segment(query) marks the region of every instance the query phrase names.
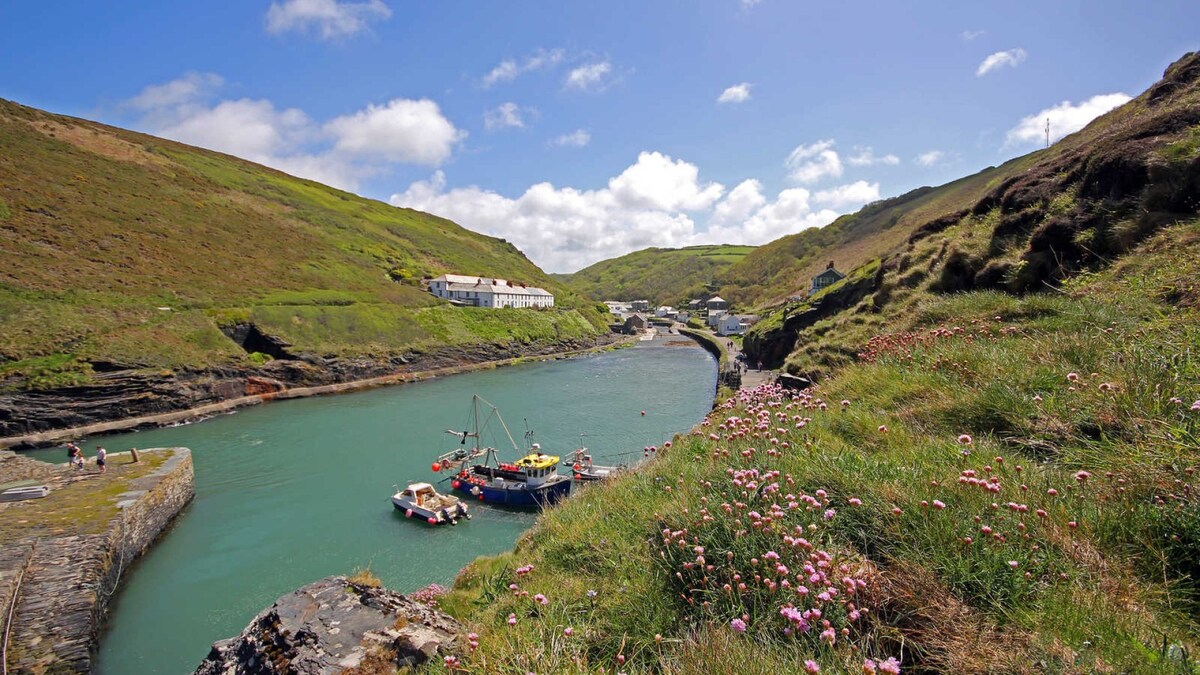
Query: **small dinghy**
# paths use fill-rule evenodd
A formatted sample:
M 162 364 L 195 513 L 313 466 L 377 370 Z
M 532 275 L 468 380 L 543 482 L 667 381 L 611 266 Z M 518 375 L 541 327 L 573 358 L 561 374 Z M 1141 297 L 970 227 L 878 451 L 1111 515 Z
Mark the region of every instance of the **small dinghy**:
M 594 464 L 592 456 L 588 452 L 586 447 L 581 447 L 569 454 L 568 460 L 572 462 L 573 479 L 578 482 L 593 482 L 602 480 L 618 474 L 629 469 L 629 465 L 624 463 L 611 466 Z
M 457 525 L 460 519 L 471 519 L 467 506 L 457 496 L 440 494 L 428 483 L 412 483 L 403 490 L 398 490 L 392 497 L 392 503 L 396 509 L 405 513 L 406 517 L 423 519 L 431 525 L 441 525 L 446 524 Z

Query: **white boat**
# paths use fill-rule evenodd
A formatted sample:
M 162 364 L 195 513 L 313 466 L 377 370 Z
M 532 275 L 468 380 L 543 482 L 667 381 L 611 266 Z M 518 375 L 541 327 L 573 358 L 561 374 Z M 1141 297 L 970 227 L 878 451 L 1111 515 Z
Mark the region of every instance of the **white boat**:
M 412 483 L 403 490 L 398 490 L 392 497 L 392 503 L 396 509 L 405 513 L 406 517 L 423 519 L 431 525 L 451 524 L 456 525 L 461 518 L 471 519 L 467 506 L 456 496 L 439 494 L 430 483 Z

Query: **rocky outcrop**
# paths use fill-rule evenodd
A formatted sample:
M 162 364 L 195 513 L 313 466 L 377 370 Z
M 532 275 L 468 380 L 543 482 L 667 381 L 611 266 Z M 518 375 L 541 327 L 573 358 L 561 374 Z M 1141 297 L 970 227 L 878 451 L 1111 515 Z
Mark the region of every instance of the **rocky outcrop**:
M 276 359 L 258 367 L 234 367 L 197 371 L 153 371 L 107 364 L 84 384 L 47 390 L 21 390 L 18 383 L 5 383 L 7 391 L 0 393 L 0 447 L 6 446 L 5 439 L 28 436 L 59 429 L 69 429 L 134 418 L 188 411 L 246 397 L 285 398 L 290 390 L 329 386 L 387 377 L 446 370 L 519 358 L 536 358 L 614 343 L 618 337 L 608 335 L 592 340 L 567 340 L 550 343 L 528 343 L 514 342 L 453 348 L 381 358 L 329 358 L 316 355 L 302 355 Z M 19 447 L 38 444 L 23 441 L 12 443 Z
M 209 655 L 195 671 L 195 675 L 318 675 L 337 673 L 370 665 L 377 667 L 370 672 L 388 672 L 419 665 L 453 650 L 455 639 L 461 627 L 451 616 L 387 589 L 354 583 L 344 577 L 327 577 L 283 596 L 252 620 L 240 636 L 215 643 Z

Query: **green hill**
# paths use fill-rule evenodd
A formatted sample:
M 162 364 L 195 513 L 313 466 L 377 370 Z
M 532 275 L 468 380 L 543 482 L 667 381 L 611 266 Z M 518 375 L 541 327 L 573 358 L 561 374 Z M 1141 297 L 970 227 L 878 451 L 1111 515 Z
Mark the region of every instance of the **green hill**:
M 1026 673 L 1192 673 L 1200 643 L 1200 496 L 1195 485 L 1200 456 L 1200 54 L 1188 54 L 1142 96 L 1053 147 L 976 176 L 847 218 L 841 225 L 875 231 L 858 262 L 849 255 L 858 242 L 820 242 L 816 260 L 847 260 L 848 279 L 770 317 L 746 340 L 799 368 L 820 367 L 817 385 L 801 393 L 771 387 L 729 394 L 691 434 L 675 437 L 648 464 L 548 511 L 510 553 L 478 560 L 462 572 L 442 605 L 476 634 L 461 667 L 470 672 L 624 672 L 746 674 L 809 672 Z M 784 286 L 782 269 L 747 297 L 768 297 Z
M 722 245 L 704 245 L 677 249 L 649 248 L 597 263 L 572 274 L 555 276 L 580 292 L 595 299 L 606 300 L 623 300 L 646 299 L 656 304 L 674 304 L 705 294 L 707 288 L 723 271 L 743 259 L 755 249 L 750 246 Z
M 259 332 L 288 344 L 293 355 L 387 360 L 449 349 L 502 344 L 545 344 L 595 336 L 605 325 L 602 310 L 543 273 L 509 242 L 471 232 L 445 219 L 367 199 L 219 153 L 0 101 L 0 392 L 90 383 L 97 372 L 125 369 L 194 371 L 260 365 L 264 355 L 249 353 L 225 335 L 232 326 L 252 324 Z M 552 311 L 459 309 L 435 299 L 420 288 L 420 279 L 446 272 L 499 276 L 552 289 L 559 307 Z

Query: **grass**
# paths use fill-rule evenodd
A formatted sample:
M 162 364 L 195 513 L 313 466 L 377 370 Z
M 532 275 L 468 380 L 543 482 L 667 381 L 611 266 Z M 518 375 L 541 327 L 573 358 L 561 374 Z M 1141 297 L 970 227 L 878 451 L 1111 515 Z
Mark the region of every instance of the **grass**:
M 705 245 L 675 249 L 649 248 L 600 262 L 569 275 L 555 275 L 588 297 L 605 300 L 625 300 L 648 299 L 655 305 L 666 304 L 685 306 L 689 299 L 706 296 L 709 286 L 724 270 L 740 261 L 756 249 L 751 246 L 723 245 Z
M 250 357 L 222 335 L 220 328 L 235 320 L 277 320 L 310 351 L 322 355 L 407 352 L 447 331 L 459 346 L 561 334 L 596 333 L 604 328 L 604 313 L 591 302 L 543 273 L 509 242 L 471 232 L 443 218 L 370 200 L 214 152 L 0 101 L 0 334 L 0 360 L 17 387 L 42 388 L 79 383 L 90 375 L 87 367 L 48 369 L 46 359 L 82 364 L 100 362 L 155 369 L 206 368 L 253 364 Z M 419 280 L 446 272 L 480 273 L 548 287 L 564 312 L 530 319 L 531 327 L 516 319 L 448 318 L 449 307 L 421 290 Z
M 509 554 L 479 559 L 463 571 L 441 605 L 478 633 L 478 647 L 463 655 L 465 669 L 477 672 L 795 672 L 810 658 L 826 672 L 861 672 L 863 660 L 897 659 L 908 670 L 939 672 L 1193 672 L 1200 639 L 1200 568 L 1200 500 L 1194 488 L 1200 449 L 1200 412 L 1189 408 L 1200 395 L 1200 291 L 1200 222 L 1167 229 L 1111 268 L 1079 278 L 1059 294 L 1016 297 L 989 290 L 921 300 L 907 329 L 880 334 L 819 388 L 793 398 L 773 389 L 734 396 L 637 472 L 590 490 L 545 513 Z
M 4 519 L 0 519 L 0 539 L 13 540 L 29 536 L 98 534 L 104 532 L 109 522 L 117 513 L 118 496 L 128 491 L 131 481 L 153 472 L 167 460 L 169 452 L 143 452 L 138 463 L 129 463 L 127 455 L 110 456 L 106 473 L 92 476 L 63 487 L 53 486 L 51 492 L 44 498 L 14 503 L 6 507 Z M 90 473 L 97 471 L 90 462 L 84 471 Z

